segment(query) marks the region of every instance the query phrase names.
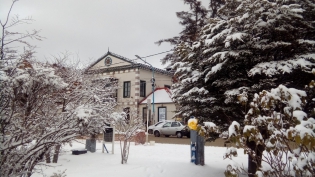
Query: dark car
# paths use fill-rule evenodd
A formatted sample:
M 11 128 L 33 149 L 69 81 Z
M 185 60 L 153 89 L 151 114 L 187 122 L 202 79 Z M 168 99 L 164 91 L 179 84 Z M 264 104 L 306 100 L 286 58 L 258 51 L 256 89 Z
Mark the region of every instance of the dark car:
M 188 126 L 185 126 L 185 128 L 181 130 L 182 137 L 183 136 L 187 136 L 185 137 L 190 138 L 190 130 Z

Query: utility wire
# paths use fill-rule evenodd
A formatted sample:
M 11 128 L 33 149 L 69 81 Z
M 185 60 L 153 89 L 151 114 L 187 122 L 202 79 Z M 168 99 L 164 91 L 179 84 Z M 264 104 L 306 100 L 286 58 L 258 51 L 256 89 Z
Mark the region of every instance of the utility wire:
M 169 51 L 162 52 L 155 54 L 150 55 L 143 57 L 140 58 L 146 58 L 161 54 L 166 53 L 171 51 L 173 50 L 169 50 Z M 123 62 L 125 61 L 111 64 L 112 65 L 117 65 L 121 63 L 125 63 Z M 132 61 L 139 60 L 141 60 L 137 58 L 135 59 L 128 59 Z
M 156 54 L 148 55 L 149 56 L 141 57 L 142 58 L 146 58 L 150 57 L 161 54 L 166 53 L 174 50 L 168 50 L 170 51 L 161 52 Z M 138 58 L 136 59 L 132 59 L 132 61 L 137 60 L 141 60 Z
M 157 55 L 165 53 L 172 51 L 173 50 L 168 50 L 170 51 L 167 51 L 155 54 L 150 55 L 143 57 L 140 58 L 145 58 Z

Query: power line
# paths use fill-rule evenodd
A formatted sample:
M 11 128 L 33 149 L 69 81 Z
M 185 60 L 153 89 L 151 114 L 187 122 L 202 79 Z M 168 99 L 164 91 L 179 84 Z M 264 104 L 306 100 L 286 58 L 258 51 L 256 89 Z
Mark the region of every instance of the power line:
M 169 51 L 162 52 L 155 54 L 150 55 L 143 57 L 140 58 L 145 58 L 157 55 L 165 53 L 172 51 L 173 50 L 169 50 Z
M 140 58 L 146 58 L 161 54 L 166 53 L 171 51 L 173 50 L 168 50 L 170 51 L 166 51 L 154 54 L 143 57 Z M 111 66 L 121 64 L 121 63 L 125 63 L 125 61 L 120 62 L 111 64 Z M 133 62 L 133 61 L 138 60 L 140 59 L 136 58 L 137 59 L 128 59 Z
M 146 58 L 150 57 L 161 54 L 166 53 L 171 51 L 173 50 L 168 50 L 170 51 L 166 51 L 154 54 L 143 57 L 140 58 Z M 138 58 L 134 59 L 128 59 L 132 61 L 139 60 Z M 119 62 L 111 65 L 116 65 L 124 62 Z
M 166 51 L 154 54 L 143 57 L 140 58 L 146 58 L 150 57 L 161 54 L 166 53 L 171 51 L 173 50 L 168 50 L 170 51 Z M 136 59 L 132 59 L 132 61 L 137 60 L 141 60 L 138 58 Z

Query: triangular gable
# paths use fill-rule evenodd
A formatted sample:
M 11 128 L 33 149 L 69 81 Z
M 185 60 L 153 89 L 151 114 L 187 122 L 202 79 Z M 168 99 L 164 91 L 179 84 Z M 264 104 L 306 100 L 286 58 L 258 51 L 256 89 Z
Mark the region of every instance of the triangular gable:
M 157 88 L 156 90 L 155 88 L 154 95 L 154 103 L 173 103 L 172 99 L 171 98 L 171 92 L 167 89 L 169 88 Z M 150 93 L 146 98 L 141 101 L 140 100 L 140 104 L 147 104 L 147 100 L 150 99 L 152 104 L 153 102 L 153 93 Z
M 108 51 L 106 54 L 101 57 L 88 67 L 88 69 L 93 69 L 91 70 L 98 69 L 106 68 L 115 67 L 123 66 L 132 65 L 136 63 L 131 60 L 116 54 Z
M 92 73 L 96 71 L 100 73 L 105 72 L 110 72 L 119 70 L 130 69 L 138 68 L 139 69 L 150 70 L 151 72 L 151 66 L 145 64 L 139 63 L 138 63 L 135 61 L 116 54 L 108 51 L 108 52 L 93 63 L 88 67 L 86 69 L 86 73 Z M 171 76 L 173 75 L 173 72 L 157 68 L 153 67 L 154 71 L 159 73 L 164 74 Z M 109 56 L 111 60 L 111 64 L 110 65 L 106 65 L 106 60 Z

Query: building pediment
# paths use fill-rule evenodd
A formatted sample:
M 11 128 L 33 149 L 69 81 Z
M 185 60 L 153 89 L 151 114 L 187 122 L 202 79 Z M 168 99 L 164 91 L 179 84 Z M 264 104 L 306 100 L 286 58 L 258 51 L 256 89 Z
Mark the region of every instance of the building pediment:
M 87 73 L 92 73 L 90 72 L 97 73 L 101 73 L 117 71 L 139 68 L 137 69 L 152 70 L 151 66 L 140 63 L 137 63 L 137 62 L 124 57 L 108 51 L 108 52 L 93 63 L 87 68 Z M 172 76 L 173 74 L 174 73 L 165 70 L 153 67 L 155 73 L 156 72 Z
M 96 70 L 109 68 L 113 68 L 123 66 L 134 65 L 132 64 L 136 63 L 131 60 L 121 56 L 108 51 L 105 55 L 102 56 L 88 67 L 88 70 Z

